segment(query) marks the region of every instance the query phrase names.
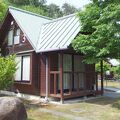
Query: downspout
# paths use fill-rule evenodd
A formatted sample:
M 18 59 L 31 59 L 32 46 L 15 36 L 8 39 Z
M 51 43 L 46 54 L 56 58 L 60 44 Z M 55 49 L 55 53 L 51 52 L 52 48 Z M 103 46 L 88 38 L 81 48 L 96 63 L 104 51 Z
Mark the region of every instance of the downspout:
M 49 101 L 48 98 L 48 58 L 46 54 L 46 94 L 45 101 L 48 102 Z

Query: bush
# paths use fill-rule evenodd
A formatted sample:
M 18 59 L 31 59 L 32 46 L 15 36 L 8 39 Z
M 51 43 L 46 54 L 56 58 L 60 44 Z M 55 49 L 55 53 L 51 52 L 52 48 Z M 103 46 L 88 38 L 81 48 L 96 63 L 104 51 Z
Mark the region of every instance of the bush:
M 14 80 L 14 74 L 16 70 L 15 55 L 11 56 L 13 55 L 11 55 L 7 57 L 0 57 L 0 90 L 1 90 L 5 89 L 9 87 L 13 84 Z
M 120 66 L 115 66 L 117 67 L 112 67 L 112 70 L 115 76 L 115 79 L 120 79 Z

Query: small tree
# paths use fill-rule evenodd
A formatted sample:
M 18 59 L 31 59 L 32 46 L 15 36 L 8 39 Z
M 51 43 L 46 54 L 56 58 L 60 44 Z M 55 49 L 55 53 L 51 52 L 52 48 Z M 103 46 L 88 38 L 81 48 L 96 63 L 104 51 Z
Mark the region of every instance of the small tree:
M 14 80 L 14 74 L 16 70 L 15 56 L 11 56 L 13 55 L 6 57 L 0 57 L 0 90 L 1 90 L 5 89 L 9 87 L 13 84 Z

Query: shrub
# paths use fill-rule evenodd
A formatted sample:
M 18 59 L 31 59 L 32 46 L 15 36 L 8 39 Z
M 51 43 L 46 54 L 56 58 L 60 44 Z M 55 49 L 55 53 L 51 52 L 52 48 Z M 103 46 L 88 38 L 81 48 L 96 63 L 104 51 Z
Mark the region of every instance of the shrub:
M 11 56 L 4 57 L 0 57 L 0 90 L 1 90 L 5 89 L 9 87 L 13 84 L 14 80 L 14 74 L 16 70 L 15 55 L 9 55 Z

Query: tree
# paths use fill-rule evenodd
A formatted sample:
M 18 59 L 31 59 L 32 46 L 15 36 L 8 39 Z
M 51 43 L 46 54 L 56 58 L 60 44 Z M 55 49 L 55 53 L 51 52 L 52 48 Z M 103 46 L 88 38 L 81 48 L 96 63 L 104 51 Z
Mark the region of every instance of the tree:
M 85 62 L 90 63 L 95 63 L 106 58 L 120 58 L 120 21 L 120 0 L 92 0 L 92 4 L 91 2 L 87 7 L 86 5 L 86 9 L 78 14 L 79 19 L 80 17 L 81 26 L 82 24 L 81 31 L 78 37 L 74 40 L 72 45 L 75 50 L 82 53 L 86 56 L 85 58 Z
M 37 6 L 41 6 L 46 3 L 46 0 L 9 0 L 7 1 L 13 4 L 20 5 L 33 5 L 39 7 Z
M 105 61 L 103 61 L 103 73 L 105 74 L 106 71 L 111 70 L 111 65 Z M 100 63 L 99 61 L 95 66 L 97 74 L 98 73 L 100 73 L 101 72 L 101 68 Z
M 16 70 L 16 64 L 18 63 L 15 63 L 15 56 L 11 56 L 4 58 L 5 57 L 0 57 L 0 90 L 1 90 L 5 89 L 9 87 L 13 84 L 14 80 L 14 74 Z
M 78 9 L 73 6 L 69 5 L 71 4 L 65 3 L 64 3 L 62 7 L 63 13 L 65 15 L 73 14 L 74 13 L 78 11 Z
M 20 5 L 26 5 L 30 4 L 30 1 L 32 0 L 9 0 L 7 1 L 13 4 Z
M 59 7 L 60 6 L 58 6 L 55 4 L 51 4 L 49 5 L 48 6 L 48 11 L 49 17 L 56 18 L 63 16 L 63 14 Z
M 2 21 L 7 8 L 8 7 L 4 4 L 3 0 L 0 0 L 0 23 Z
M 40 15 L 48 16 L 47 7 L 45 11 L 45 7 L 43 10 L 42 8 L 29 5 L 25 5 L 27 6 L 23 5 L 23 6 L 19 6 L 19 8 L 26 10 L 31 12 L 36 13 Z

